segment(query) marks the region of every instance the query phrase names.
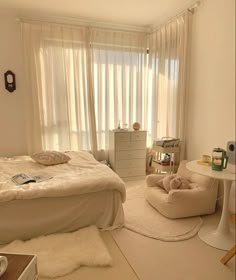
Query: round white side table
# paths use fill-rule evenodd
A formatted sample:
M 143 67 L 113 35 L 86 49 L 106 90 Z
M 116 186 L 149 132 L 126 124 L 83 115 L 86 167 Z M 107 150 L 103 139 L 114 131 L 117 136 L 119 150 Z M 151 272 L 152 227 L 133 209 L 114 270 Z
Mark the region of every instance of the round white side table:
M 224 184 L 224 194 L 223 207 L 221 216 L 220 221 L 217 227 L 212 226 L 208 225 L 203 225 L 198 234 L 201 240 L 213 247 L 223 250 L 229 250 L 235 243 L 235 233 L 230 231 L 229 219 L 228 215 L 229 199 L 230 190 L 232 183 L 236 178 L 236 174 L 230 172 L 229 170 L 225 169 L 222 171 L 215 171 L 211 169 L 211 166 L 207 166 L 198 164 L 197 161 L 191 161 L 186 164 L 187 169 L 193 172 L 220 180 L 222 180 Z

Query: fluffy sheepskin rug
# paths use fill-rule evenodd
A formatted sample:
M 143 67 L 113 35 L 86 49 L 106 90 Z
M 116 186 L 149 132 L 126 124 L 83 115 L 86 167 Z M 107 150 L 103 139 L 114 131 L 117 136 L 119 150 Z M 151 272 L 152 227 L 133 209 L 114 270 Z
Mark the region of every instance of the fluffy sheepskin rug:
M 71 233 L 66 233 L 54 234 L 46 236 L 43 236 L 26 241 L 16 240 L 0 250 L 11 253 L 32 254 L 36 254 L 38 262 L 38 272 L 40 276 L 52 278 L 65 275 L 70 273 L 81 266 L 111 266 L 112 260 L 106 247 L 101 237 L 98 229 L 94 225 Z

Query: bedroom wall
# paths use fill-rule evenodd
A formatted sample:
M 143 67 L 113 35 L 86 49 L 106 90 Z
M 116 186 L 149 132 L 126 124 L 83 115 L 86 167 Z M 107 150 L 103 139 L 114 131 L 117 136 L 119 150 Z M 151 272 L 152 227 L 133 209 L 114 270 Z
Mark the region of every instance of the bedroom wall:
M 0 87 L 0 156 L 9 156 L 26 154 L 27 148 L 27 144 L 25 130 L 25 119 L 24 115 L 25 113 L 23 93 L 24 93 L 24 83 L 23 68 L 22 53 L 20 37 L 20 25 L 16 23 L 14 14 L 7 11 L 0 11 Z M 4 79 L 4 73 L 8 70 L 12 70 L 16 76 L 16 85 L 17 89 L 12 94 L 5 90 Z
M 190 63 L 189 96 L 188 104 L 187 125 L 186 158 L 189 160 L 200 159 L 202 154 L 207 154 L 211 155 L 213 147 L 220 147 L 226 149 L 227 142 L 235 139 L 235 0 L 203 0 L 201 5 L 196 11 L 193 17 Z M 218 195 L 219 197 L 219 206 L 223 206 L 223 185 L 221 181 Z M 231 205 L 235 204 L 234 199 L 235 185 L 231 190 L 230 201 Z
M 201 158 L 202 154 L 211 154 L 214 147 L 221 147 L 226 149 L 227 140 L 235 140 L 235 0 L 204 0 L 193 16 L 193 25 L 191 45 L 191 62 L 189 88 L 189 96 L 187 122 L 188 120 L 187 131 L 187 138 L 186 153 L 189 160 Z

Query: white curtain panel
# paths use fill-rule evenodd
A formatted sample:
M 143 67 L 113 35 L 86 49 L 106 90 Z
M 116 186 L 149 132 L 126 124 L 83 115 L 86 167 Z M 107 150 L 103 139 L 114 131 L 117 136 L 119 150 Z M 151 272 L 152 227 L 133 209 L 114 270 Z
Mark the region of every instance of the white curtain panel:
M 109 149 L 109 130 L 116 128 L 120 122 L 121 128 L 127 128 L 132 129 L 132 124 L 138 121 L 141 125 L 141 129 L 146 129 L 147 125 L 146 120 L 146 80 L 147 58 L 147 34 L 139 33 L 92 29 L 91 33 L 93 89 L 94 90 L 97 137 L 98 149 Z
M 132 124 L 137 121 L 141 124 L 141 128 L 148 131 L 148 145 L 152 144 L 153 139 L 164 137 L 178 137 L 185 140 L 186 80 L 186 65 L 188 44 L 189 20 L 190 14 L 186 13 L 151 33 L 133 32 L 46 23 L 22 22 L 22 29 L 28 85 L 26 100 L 28 111 L 27 123 L 30 154 L 40 150 L 77 150 L 81 149 L 90 150 L 95 154 L 100 149 L 109 150 L 109 130 L 117 128 L 119 122 L 122 127 L 132 128 Z
M 149 35 L 149 73 L 148 94 L 152 96 L 148 111 L 153 115 L 152 121 L 149 125 L 148 130 L 151 131 L 153 140 L 154 139 L 165 137 L 177 137 L 181 139 L 184 145 L 185 135 L 185 122 L 186 100 L 186 79 L 187 75 L 186 70 L 186 65 L 188 50 L 189 25 L 190 21 L 191 13 L 187 12 L 168 23 L 162 26 L 156 31 Z
M 56 24 L 52 24 L 22 23 L 23 37 L 26 63 L 30 87 L 28 99 L 28 108 L 30 108 L 28 120 L 28 128 L 30 153 L 37 151 L 41 149 L 48 150 L 76 150 L 81 149 L 92 150 L 96 150 L 96 134 L 93 104 L 93 99 L 88 72 L 90 71 L 89 66 L 90 61 L 87 28 L 80 27 L 63 26 Z
M 22 35 L 24 51 L 25 75 L 28 78 L 25 80 L 26 90 L 24 100 L 25 101 L 26 115 L 27 138 L 28 142 L 27 145 L 29 154 L 32 154 L 33 152 L 42 150 L 42 145 L 43 137 L 41 129 L 40 114 L 41 110 L 39 106 L 41 97 L 40 93 L 41 91 L 41 83 L 40 81 L 41 77 L 41 73 L 39 65 L 39 59 L 37 60 L 37 64 L 33 57 L 39 57 L 40 42 L 40 38 L 38 35 L 41 31 L 34 25 L 22 23 L 21 25 L 22 31 Z

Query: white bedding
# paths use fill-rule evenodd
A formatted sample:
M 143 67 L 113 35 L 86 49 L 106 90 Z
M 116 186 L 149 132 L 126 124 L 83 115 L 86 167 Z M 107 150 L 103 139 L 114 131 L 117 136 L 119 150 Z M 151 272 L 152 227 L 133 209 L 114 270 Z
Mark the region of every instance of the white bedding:
M 14 200 L 31 199 L 46 197 L 60 197 L 76 195 L 101 191 L 110 190 L 117 190 L 121 195 L 122 202 L 125 202 L 125 184 L 113 171 L 106 166 L 96 161 L 92 155 L 87 152 L 79 151 L 81 152 L 67 152 L 71 159 L 68 163 L 51 166 L 45 166 L 37 163 L 27 156 L 8 158 L 0 158 L 0 202 L 5 202 Z M 54 178 L 40 183 L 31 183 L 19 186 L 12 182 L 11 177 L 20 173 L 24 173 L 28 175 L 50 175 Z
M 39 236 L 62 232 L 70 232 L 90 225 L 94 225 L 103 230 L 110 230 L 124 226 L 124 213 L 120 193 L 116 191 L 102 191 L 92 193 L 62 197 L 44 198 L 40 198 L 24 200 L 14 200 L 7 202 L 0 203 L 0 244 L 5 244 L 17 239 L 24 240 L 30 239 Z

